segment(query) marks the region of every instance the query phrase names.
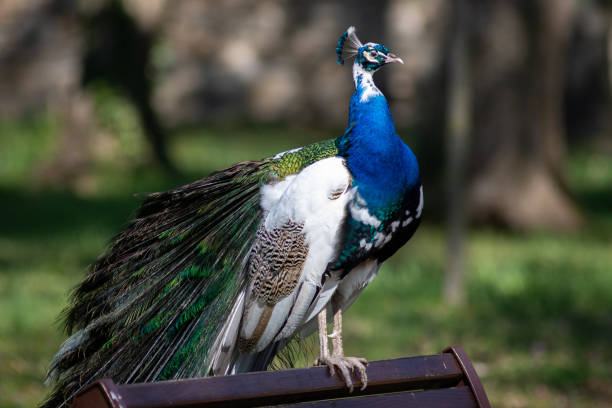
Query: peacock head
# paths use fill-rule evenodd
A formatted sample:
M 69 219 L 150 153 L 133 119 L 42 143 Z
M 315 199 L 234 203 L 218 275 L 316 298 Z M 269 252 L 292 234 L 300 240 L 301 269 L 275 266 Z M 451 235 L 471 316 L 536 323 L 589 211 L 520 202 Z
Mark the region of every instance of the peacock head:
M 403 63 L 402 59 L 391 53 L 385 45 L 369 42 L 363 45 L 355 33 L 355 27 L 351 26 L 347 30 L 340 38 L 337 45 L 336 50 L 338 57 L 338 64 L 343 65 L 346 59 L 355 58 L 355 64 L 357 64 L 364 70 L 368 72 L 374 72 L 383 66 L 389 63 L 396 62 Z

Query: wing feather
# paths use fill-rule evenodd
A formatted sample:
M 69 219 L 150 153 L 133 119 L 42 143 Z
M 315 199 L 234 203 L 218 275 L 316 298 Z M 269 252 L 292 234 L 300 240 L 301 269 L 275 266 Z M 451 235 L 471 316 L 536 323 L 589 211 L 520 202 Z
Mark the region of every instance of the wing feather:
M 239 345 L 242 353 L 261 352 L 276 342 L 289 340 L 305 321 L 308 309 L 316 302 L 327 266 L 335 257 L 339 239 L 338 235 L 346 213 L 346 205 L 350 198 L 350 176 L 342 158 L 329 158 L 317 162 L 306 168 L 287 184 L 277 186 L 284 191 L 268 191 L 270 196 L 279 198 L 271 207 L 260 226 L 249 262 L 249 275 L 251 279 L 241 325 Z

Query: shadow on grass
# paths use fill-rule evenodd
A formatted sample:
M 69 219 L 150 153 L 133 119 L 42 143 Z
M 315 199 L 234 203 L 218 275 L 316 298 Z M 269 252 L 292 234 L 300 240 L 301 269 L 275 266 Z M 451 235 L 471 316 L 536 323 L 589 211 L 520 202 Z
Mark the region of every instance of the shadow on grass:
M 111 226 L 120 226 L 138 205 L 138 199 L 128 196 L 124 198 L 108 197 L 91 199 L 87 198 L 81 198 L 70 192 L 60 192 L 48 191 L 32 193 L 17 190 L 1 189 L 0 194 L 0 211 L 8 216 L 3 220 L 2 235 L 7 235 L 11 237 L 30 238 L 37 240 L 48 239 L 53 236 L 88 229 L 100 229 L 107 230 Z
M 612 186 L 592 186 L 587 188 L 583 186 L 578 193 L 578 198 L 580 206 L 589 219 L 594 234 L 603 239 L 612 240 Z
M 4 214 L 0 234 L 9 238 L 30 238 L 34 240 L 50 239 L 53 237 L 87 230 L 98 231 L 102 234 L 109 234 L 108 239 L 123 227 L 149 192 L 163 191 L 189 183 L 203 177 L 201 173 L 174 177 L 150 175 L 142 182 L 128 180 L 120 190 L 111 194 L 89 197 L 82 197 L 71 191 L 49 190 L 26 191 L 18 188 L 0 187 L 0 213 Z M 140 176 L 136 173 L 125 176 L 137 181 Z

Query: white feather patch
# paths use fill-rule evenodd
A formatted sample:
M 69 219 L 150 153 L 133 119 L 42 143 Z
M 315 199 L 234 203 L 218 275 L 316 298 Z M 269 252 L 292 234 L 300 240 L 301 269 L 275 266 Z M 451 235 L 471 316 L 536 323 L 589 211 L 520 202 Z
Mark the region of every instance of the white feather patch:
M 239 295 L 226 322 L 216 338 L 212 349 L 214 354 L 210 361 L 209 370 L 212 370 L 214 375 L 228 375 L 231 363 L 231 357 L 236 346 L 236 341 L 238 334 L 238 330 L 242 315 L 245 297 L 245 293 L 243 290 Z
M 392 233 L 396 231 L 400 224 L 400 221 L 395 221 L 391 223 L 391 231 Z
M 413 217 L 408 217 L 407 219 L 402 222 L 402 227 L 406 227 L 408 225 L 413 221 Z
M 376 86 L 373 79 L 373 74 L 363 69 L 359 63 L 355 62 L 353 66 L 353 76 L 354 82 L 356 87 L 359 87 L 360 84 L 363 89 L 360 100 L 363 103 L 368 102 L 369 99 L 375 96 L 382 95 L 382 93 Z M 359 81 L 361 77 L 361 84 Z
M 355 199 L 349 204 L 349 210 L 352 217 L 356 220 L 364 224 L 369 225 L 376 227 L 380 227 L 381 221 L 374 216 L 370 214 L 365 201 L 358 193 L 354 187 L 353 190 L 356 195 Z
M 416 218 L 420 218 L 424 203 L 423 188 L 421 185 L 420 189 L 420 193 L 419 204 L 417 208 Z
M 283 339 L 291 337 L 295 332 L 304 322 L 307 311 L 315 295 L 318 286 L 308 282 L 304 282 L 296 299 L 295 300 L 292 311 L 288 317 L 287 321 L 280 334 L 276 338 L 277 341 Z
M 340 282 L 340 278 L 336 275 L 332 275 L 327 278 L 321 288 L 315 301 L 308 310 L 307 316 L 304 322 L 308 322 L 315 318 L 323 308 L 327 306 L 335 292 Z
M 277 183 L 264 185 L 260 191 L 260 204 L 264 213 L 265 214 L 269 212 L 272 208 L 280 199 L 283 194 L 287 188 L 293 181 L 297 175 L 291 175 L 284 178 L 285 179 Z
M 296 291 L 279 301 L 273 308 L 272 313 L 265 329 L 253 351 L 256 352 L 261 351 L 272 342 L 282 326 L 286 322 L 296 297 Z M 260 321 L 258 317 L 256 321 Z M 250 313 L 249 315 L 249 321 L 250 319 Z
M 333 276 L 327 279 L 320 293 L 316 303 L 310 309 L 306 322 L 302 327 L 300 334 L 304 338 L 311 334 L 316 330 L 317 326 L 315 321 L 318 314 L 323 308 L 328 306 L 333 296 L 334 307 L 341 307 L 344 312 L 351 306 L 361 292 L 375 277 L 379 269 L 380 265 L 376 260 L 369 259 L 354 267 L 341 281 Z M 328 307 L 328 319 L 336 311 Z
M 391 239 L 392 238 L 392 234 L 391 233 L 387 234 L 382 233 L 384 232 L 379 232 L 375 235 L 375 239 L 374 246 L 377 247 L 381 247 L 388 243 Z
M 318 161 L 307 167 L 295 176 L 287 177 L 284 181 L 261 188 L 261 205 L 265 212 L 265 217 L 262 221 L 265 228 L 269 231 L 282 226 L 288 221 L 303 225 L 303 229 L 309 249 L 303 267 L 302 274 L 293 293 L 280 301 L 275 305 L 268 323 L 254 351 L 262 350 L 272 341 L 290 337 L 304 322 L 316 288 L 321 286 L 322 277 L 328 263 L 333 260 L 338 242 L 340 227 L 344 218 L 347 204 L 353 198 L 353 190 L 349 189 L 350 175 L 343 159 L 338 157 L 333 157 Z M 242 337 L 249 337 L 254 331 L 261 312 L 254 304 L 252 309 L 245 308 L 241 331 Z M 331 192 L 344 191 L 339 197 L 330 200 Z M 288 323 L 278 336 L 280 328 L 286 322 Z

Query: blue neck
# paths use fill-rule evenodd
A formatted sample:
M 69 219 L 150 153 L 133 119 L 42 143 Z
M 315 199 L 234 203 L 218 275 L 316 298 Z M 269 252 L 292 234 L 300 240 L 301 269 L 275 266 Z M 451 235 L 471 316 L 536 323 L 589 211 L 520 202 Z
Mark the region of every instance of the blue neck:
M 420 182 L 419 170 L 416 158 L 412 152 L 397 135 L 386 99 L 373 82 L 372 73 L 360 70 L 358 66 L 353 71 L 356 89 L 350 101 L 349 124 L 344 136 L 340 137 L 337 142 L 340 155 L 346 158 L 347 165 L 353 177 L 353 183 L 370 208 L 383 210 L 401 201 L 407 191 L 418 186 Z

